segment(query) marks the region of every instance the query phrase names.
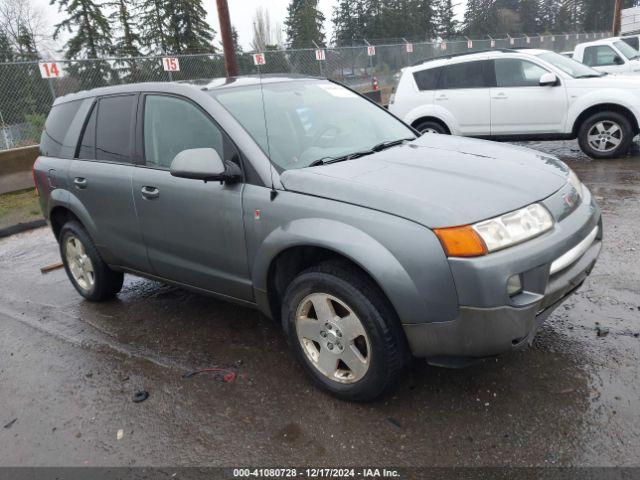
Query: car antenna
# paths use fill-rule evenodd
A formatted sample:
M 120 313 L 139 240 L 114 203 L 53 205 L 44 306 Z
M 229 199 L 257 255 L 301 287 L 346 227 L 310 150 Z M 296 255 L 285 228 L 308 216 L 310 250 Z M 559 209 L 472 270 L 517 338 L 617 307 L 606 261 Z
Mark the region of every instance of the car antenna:
M 271 185 L 270 198 L 271 201 L 274 201 L 278 194 L 277 190 L 275 188 L 274 184 L 273 165 L 271 159 L 270 145 L 268 128 L 266 112 L 266 104 L 264 99 L 264 95 L 262 79 L 261 69 L 260 65 L 257 65 L 258 71 L 260 87 L 262 105 L 263 115 L 263 119 L 265 127 L 266 138 L 267 142 L 267 152 L 269 163 Z

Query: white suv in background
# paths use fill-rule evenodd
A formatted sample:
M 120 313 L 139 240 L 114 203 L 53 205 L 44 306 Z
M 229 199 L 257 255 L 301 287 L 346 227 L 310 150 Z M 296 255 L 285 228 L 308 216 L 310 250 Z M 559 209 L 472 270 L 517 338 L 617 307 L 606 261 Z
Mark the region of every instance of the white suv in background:
M 640 74 L 640 52 L 629 44 L 633 37 L 624 37 L 628 39 L 617 37 L 579 44 L 578 43 L 573 54 L 573 59 L 601 72 L 613 74 Z
M 607 76 L 564 56 L 545 50 L 493 50 L 484 52 L 438 58 L 403 70 L 389 107 L 390 111 L 421 132 L 459 135 L 500 140 L 549 140 L 578 138 L 580 146 L 585 153 L 594 158 L 614 158 L 626 153 L 639 130 L 640 108 L 640 78 L 628 76 Z

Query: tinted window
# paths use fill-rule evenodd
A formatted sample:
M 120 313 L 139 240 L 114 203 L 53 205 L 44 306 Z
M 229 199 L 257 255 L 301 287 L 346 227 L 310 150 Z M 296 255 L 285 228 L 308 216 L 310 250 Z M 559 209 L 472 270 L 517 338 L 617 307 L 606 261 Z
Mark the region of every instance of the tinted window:
M 169 168 L 174 157 L 182 151 L 195 148 L 212 148 L 216 150 L 222 159 L 230 159 L 228 153 L 225 157 L 225 144 L 222 132 L 201 110 L 188 101 L 168 96 L 151 95 L 146 97 L 144 115 L 144 138 L 145 160 L 146 165 L 164 168 Z
M 541 67 L 531 62 L 517 59 L 499 59 L 495 61 L 496 83 L 498 87 L 514 87 L 539 86 L 540 79 L 547 71 Z
M 474 61 L 455 64 L 444 67 L 439 84 L 439 89 L 454 89 L 477 88 L 485 88 L 490 86 L 488 81 L 486 81 L 485 70 L 486 61 Z
M 638 37 L 625 37 L 627 38 L 622 38 L 622 42 L 623 41 L 636 50 L 640 50 L 640 43 Z
M 615 59 L 618 56 L 612 48 L 606 45 L 599 46 L 585 47 L 584 59 L 583 63 L 589 66 L 601 66 L 614 65 L 616 64 Z
M 108 97 L 100 99 L 98 107 L 98 111 L 96 135 L 96 159 L 117 162 L 130 162 L 130 148 L 132 133 L 131 122 L 133 109 L 136 101 L 136 96 L 132 95 Z
M 443 69 L 441 68 L 433 68 L 425 70 L 414 72 L 414 78 L 419 90 L 435 90 L 437 87 L 439 76 Z
M 80 146 L 78 154 L 78 158 L 83 159 L 95 159 L 96 122 L 97 112 L 97 103 L 92 110 L 89 118 L 87 122 L 80 142 Z
M 69 134 L 71 124 L 79 109 L 82 103 L 81 101 L 74 101 L 57 105 L 53 107 L 45 123 L 45 128 L 41 136 L 40 149 L 41 155 L 45 156 L 67 158 L 71 158 L 77 138 L 73 139 Z

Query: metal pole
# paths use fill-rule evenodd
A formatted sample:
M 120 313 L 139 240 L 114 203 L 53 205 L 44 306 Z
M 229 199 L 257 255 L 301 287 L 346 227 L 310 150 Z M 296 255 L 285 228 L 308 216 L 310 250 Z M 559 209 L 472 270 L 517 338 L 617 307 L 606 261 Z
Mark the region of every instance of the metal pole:
M 320 75 L 320 77 L 323 77 L 323 73 L 322 60 L 318 60 Z M 321 50 L 321 48 L 313 39 L 312 42 L 317 50 Z M 315 55 L 315 52 L 314 53 Z
M 613 29 L 612 27 L 614 37 L 620 35 L 621 23 L 621 16 L 622 0 L 615 0 L 613 20 Z
M 364 41 L 366 44 L 367 55 L 369 56 L 369 61 L 370 73 L 371 81 L 373 82 L 374 73 L 373 60 L 373 56 L 369 55 L 368 52 L 368 47 L 372 45 L 365 39 L 364 40 Z
M 217 4 L 217 8 L 220 26 L 220 30 L 225 60 L 225 65 L 228 77 L 234 77 L 238 75 L 238 67 L 233 38 L 228 5 L 226 0 L 216 0 Z
M 53 81 L 50 77 L 48 80 L 47 79 L 49 89 L 52 97 L 52 100 L 55 101 L 56 97 L 55 88 L 54 90 Z

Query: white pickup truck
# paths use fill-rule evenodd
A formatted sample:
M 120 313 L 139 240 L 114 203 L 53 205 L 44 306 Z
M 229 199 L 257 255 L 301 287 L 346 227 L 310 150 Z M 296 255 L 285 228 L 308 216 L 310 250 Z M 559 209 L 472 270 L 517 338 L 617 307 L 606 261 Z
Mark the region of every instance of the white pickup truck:
M 573 55 L 573 59 L 593 68 L 593 69 L 611 74 L 640 74 L 640 52 L 631 46 L 628 42 L 623 39 L 615 36 L 614 38 L 604 39 L 596 41 L 578 44 L 575 49 Z

